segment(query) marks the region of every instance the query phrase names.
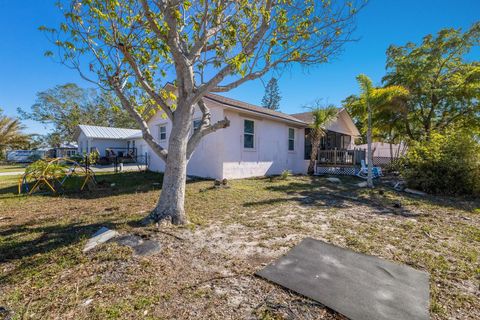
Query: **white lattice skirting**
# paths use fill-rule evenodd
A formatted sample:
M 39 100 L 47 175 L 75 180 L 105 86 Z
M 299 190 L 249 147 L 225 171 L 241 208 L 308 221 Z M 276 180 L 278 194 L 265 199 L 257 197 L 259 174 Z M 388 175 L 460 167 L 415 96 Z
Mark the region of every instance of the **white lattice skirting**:
M 354 167 L 324 167 L 318 166 L 317 169 L 316 174 L 324 174 L 343 175 L 351 175 L 353 176 L 360 170 Z

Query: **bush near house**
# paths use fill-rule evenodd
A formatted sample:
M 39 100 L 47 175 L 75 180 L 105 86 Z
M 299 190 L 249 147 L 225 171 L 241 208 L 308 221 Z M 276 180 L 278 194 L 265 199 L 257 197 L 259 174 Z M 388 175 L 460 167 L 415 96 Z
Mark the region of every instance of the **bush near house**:
M 409 187 L 431 193 L 449 195 L 480 195 L 480 144 L 475 138 L 473 133 L 456 128 L 451 128 L 442 134 L 438 133 L 433 133 L 428 141 L 419 142 L 414 144 L 410 147 L 404 160 L 405 164 L 402 174 L 406 180 Z

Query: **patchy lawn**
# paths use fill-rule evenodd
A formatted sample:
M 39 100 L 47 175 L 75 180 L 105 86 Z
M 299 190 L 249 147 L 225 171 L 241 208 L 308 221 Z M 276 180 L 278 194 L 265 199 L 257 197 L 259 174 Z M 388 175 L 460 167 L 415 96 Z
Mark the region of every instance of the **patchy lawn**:
M 78 194 L 21 196 L 15 195 L 17 178 L 0 176 L 0 305 L 14 312 L 14 319 L 332 319 L 344 318 L 320 305 L 254 276 L 254 272 L 286 252 L 306 236 L 324 240 L 337 245 L 410 265 L 431 274 L 431 314 L 433 319 L 480 319 L 480 299 L 479 295 L 480 201 L 432 197 L 420 198 L 398 193 L 384 185 L 373 191 L 355 188 L 356 179 L 342 177 L 343 184 L 335 185 L 322 178 L 294 177 L 284 180 L 266 178 L 230 181 L 230 188 L 213 189 L 211 181 L 193 181 L 188 184 L 186 207 L 191 224 L 185 227 L 166 226 L 142 228 L 136 226 L 136 222 L 154 207 L 158 197 L 161 175 L 152 173 L 125 173 L 116 175 L 105 173 L 98 177 L 104 187 L 100 190 Z M 131 250 L 112 243 L 105 244 L 87 254 L 81 252 L 86 239 L 101 226 L 107 226 L 123 233 L 132 233 L 159 240 L 163 247 L 159 254 L 148 257 L 133 256 Z
M 26 165 L 20 164 L 0 164 L 0 173 L 9 172 L 21 172 L 25 171 L 25 169 Z

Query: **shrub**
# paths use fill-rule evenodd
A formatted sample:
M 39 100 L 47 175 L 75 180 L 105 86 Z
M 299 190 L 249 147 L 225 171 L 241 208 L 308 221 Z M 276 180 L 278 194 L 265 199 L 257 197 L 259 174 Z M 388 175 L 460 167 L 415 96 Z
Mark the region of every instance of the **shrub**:
M 281 181 L 282 180 L 287 180 L 290 175 L 291 177 L 291 172 L 288 170 L 283 170 L 280 176 Z
M 404 166 L 402 170 L 402 174 L 406 181 L 409 187 L 431 193 L 449 195 L 480 195 L 480 144 L 475 138 L 474 134 L 461 129 L 452 128 L 443 134 L 437 133 L 432 134 L 430 140 L 416 143 L 409 147 L 407 154 L 404 159 Z

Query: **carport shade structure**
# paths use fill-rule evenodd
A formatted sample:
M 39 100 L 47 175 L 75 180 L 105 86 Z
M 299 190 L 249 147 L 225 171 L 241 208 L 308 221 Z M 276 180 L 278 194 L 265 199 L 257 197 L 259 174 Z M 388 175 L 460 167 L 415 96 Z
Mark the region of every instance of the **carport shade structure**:
M 302 242 L 289 251 L 286 255 L 280 258 L 257 273 L 257 275 L 319 302 L 353 320 L 404 320 L 408 319 L 429 320 L 429 278 L 428 273 L 416 270 L 408 266 L 390 262 L 376 257 L 362 254 L 310 238 L 305 238 Z

